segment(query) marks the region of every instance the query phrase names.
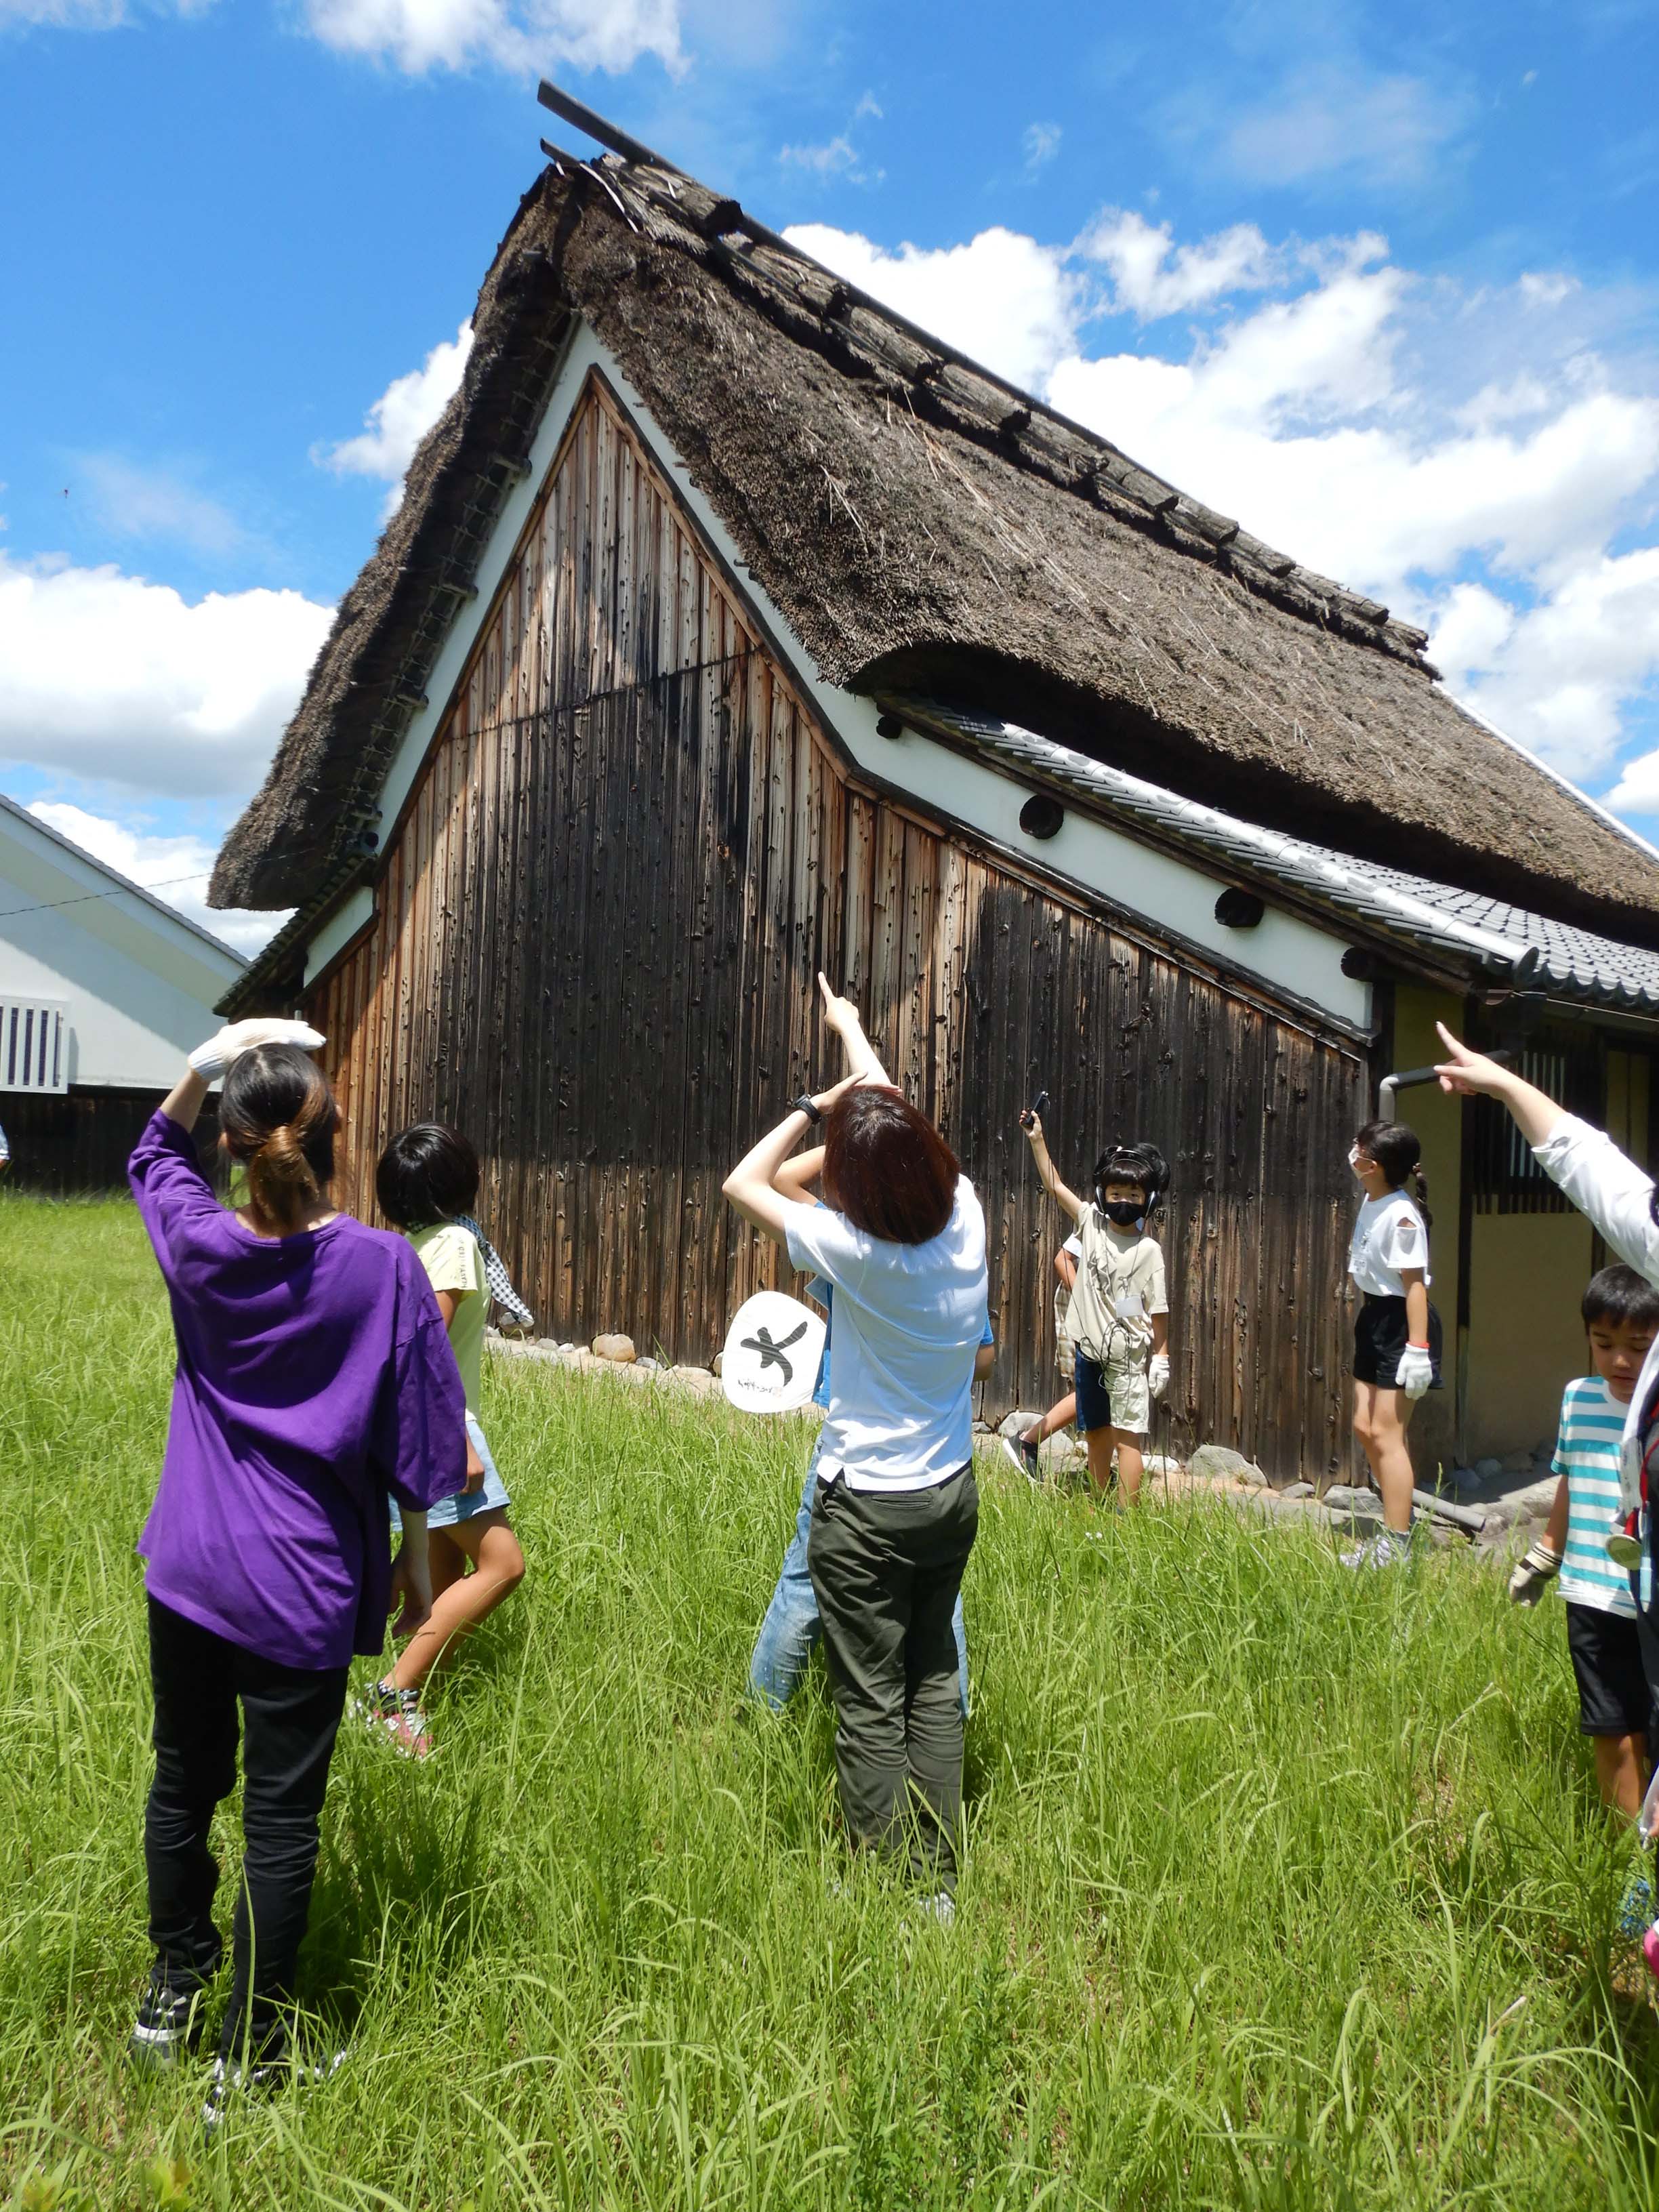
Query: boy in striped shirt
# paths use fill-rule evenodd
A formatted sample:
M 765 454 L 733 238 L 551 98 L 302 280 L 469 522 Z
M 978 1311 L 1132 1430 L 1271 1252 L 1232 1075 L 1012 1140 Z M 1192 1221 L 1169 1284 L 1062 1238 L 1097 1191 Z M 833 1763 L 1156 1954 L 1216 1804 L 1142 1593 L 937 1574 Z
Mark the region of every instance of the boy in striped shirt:
M 1649 1349 L 1659 1330 L 1659 1294 L 1632 1267 L 1614 1264 L 1594 1275 L 1582 1301 L 1593 1373 L 1565 1386 L 1553 1469 L 1560 1477 L 1544 1537 L 1530 1549 L 1510 1580 L 1510 1595 L 1517 1603 L 1533 1605 L 1558 1571 L 1566 1610 L 1569 1652 L 1579 1690 L 1582 1732 L 1592 1738 L 1601 1797 L 1634 1820 L 1648 1782 L 1648 1742 L 1653 1701 L 1644 1675 L 1630 1577 L 1608 1559 L 1605 1541 L 1620 1507 L 1620 1449 L 1626 1413 Z

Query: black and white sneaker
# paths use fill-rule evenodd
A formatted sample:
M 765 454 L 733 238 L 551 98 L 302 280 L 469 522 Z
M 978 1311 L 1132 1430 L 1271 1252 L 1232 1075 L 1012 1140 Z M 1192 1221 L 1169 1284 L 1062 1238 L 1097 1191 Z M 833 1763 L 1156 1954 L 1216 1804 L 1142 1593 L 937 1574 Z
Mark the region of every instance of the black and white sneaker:
M 1004 1451 L 1035 1486 L 1041 1486 L 1042 1477 L 1036 1427 L 1019 1436 L 1004 1436 L 1001 1441 Z
M 278 2058 L 246 2066 L 219 2057 L 214 2061 L 213 2075 L 200 2117 L 204 2129 L 210 2133 L 222 2122 L 230 2106 L 240 2097 L 271 2097 L 287 2089 L 313 2087 L 328 2080 L 345 2062 L 345 2050 L 291 2049 Z
M 152 1968 L 149 1982 L 141 1999 L 129 2041 L 129 2051 L 137 2063 L 155 2072 L 170 2069 L 182 2058 L 196 2056 L 202 2039 L 206 1990 L 201 1983 L 185 1990 L 170 1983 L 159 1960 Z

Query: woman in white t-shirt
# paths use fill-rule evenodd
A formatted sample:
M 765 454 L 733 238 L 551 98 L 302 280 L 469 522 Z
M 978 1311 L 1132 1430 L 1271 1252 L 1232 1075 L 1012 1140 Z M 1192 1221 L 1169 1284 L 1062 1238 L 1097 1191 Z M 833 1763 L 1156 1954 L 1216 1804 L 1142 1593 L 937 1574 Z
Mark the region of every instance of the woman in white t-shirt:
M 972 1384 L 988 1317 L 985 1224 L 977 1198 L 945 1140 L 922 1114 L 892 1089 L 856 1075 L 815 1098 L 803 1096 L 727 1176 L 724 1194 L 745 1218 L 785 1247 L 793 1267 L 820 1277 L 835 1291 L 827 1411 L 820 1437 L 807 1559 L 837 1711 L 836 1755 L 844 1815 L 854 1842 L 905 1860 L 941 1918 L 951 1917 L 961 1795 L 963 1727 L 952 1614 L 976 1530 L 978 1501 L 972 1462 Z M 803 1136 L 821 1123 L 824 1147 L 821 1206 L 785 1197 L 775 1181 Z M 828 1020 L 847 1038 L 854 1066 L 868 1065 L 855 1010 L 824 988 Z
M 1363 1297 L 1355 1326 L 1353 1425 L 1383 1501 L 1383 1526 L 1375 1537 L 1343 1557 L 1352 1567 L 1382 1567 L 1405 1557 L 1409 1548 L 1414 1480 L 1406 1432 L 1412 1407 L 1428 1389 L 1440 1388 L 1441 1324 L 1429 1300 L 1427 1190 L 1419 1166 L 1421 1146 L 1415 1132 L 1404 1123 L 1376 1121 L 1359 1129 L 1348 1156 L 1351 1167 L 1365 1194 L 1353 1229 L 1348 1270 Z M 1410 1177 L 1415 1197 L 1403 1188 Z

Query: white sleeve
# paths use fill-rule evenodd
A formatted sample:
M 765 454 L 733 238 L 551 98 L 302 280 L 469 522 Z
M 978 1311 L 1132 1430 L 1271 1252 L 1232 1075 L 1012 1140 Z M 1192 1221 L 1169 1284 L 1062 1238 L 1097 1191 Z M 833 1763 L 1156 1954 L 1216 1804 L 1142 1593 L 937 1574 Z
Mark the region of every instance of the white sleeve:
M 1061 1249 L 1075 1260 L 1080 1261 L 1082 1256 L 1082 1244 L 1080 1237 L 1075 1233 L 1066 1239 Z
M 799 1271 L 814 1273 L 833 1287 L 856 1291 L 866 1258 L 864 1237 L 837 1212 L 824 1205 L 787 1201 L 785 1205 L 785 1241 L 791 1263 Z
M 1382 1265 L 1395 1273 L 1404 1268 L 1425 1273 L 1428 1266 L 1427 1239 L 1421 1221 L 1413 1210 L 1402 1206 L 1393 1210 L 1383 1223 L 1375 1249 Z
M 1533 1149 L 1542 1169 L 1601 1232 L 1610 1246 L 1651 1284 L 1659 1285 L 1659 1228 L 1652 1218 L 1650 1204 L 1654 1181 L 1622 1153 L 1607 1133 L 1570 1115 L 1564 1116 L 1544 1144 Z

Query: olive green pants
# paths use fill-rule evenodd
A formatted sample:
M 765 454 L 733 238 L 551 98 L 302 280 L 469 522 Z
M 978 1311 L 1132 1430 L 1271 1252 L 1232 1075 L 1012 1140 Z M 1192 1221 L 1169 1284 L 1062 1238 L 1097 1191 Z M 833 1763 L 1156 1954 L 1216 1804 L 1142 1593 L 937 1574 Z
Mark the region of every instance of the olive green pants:
M 850 1490 L 844 1479 L 817 1486 L 807 1556 L 837 1713 L 836 1756 L 844 1816 L 854 1840 L 904 1860 L 912 1875 L 936 1887 L 954 1887 L 962 1790 L 963 1722 L 952 1615 L 977 1525 L 978 1496 L 971 1462 L 942 1483 L 924 1490 L 884 1492 Z

